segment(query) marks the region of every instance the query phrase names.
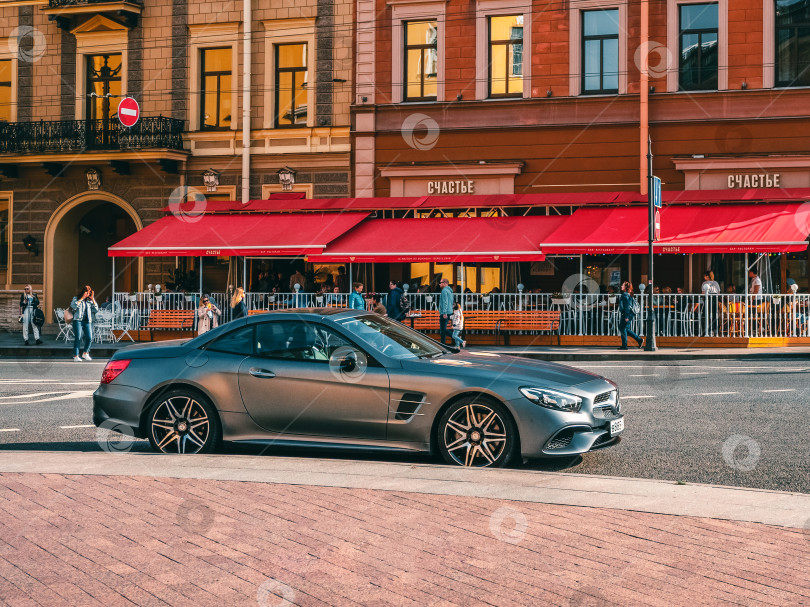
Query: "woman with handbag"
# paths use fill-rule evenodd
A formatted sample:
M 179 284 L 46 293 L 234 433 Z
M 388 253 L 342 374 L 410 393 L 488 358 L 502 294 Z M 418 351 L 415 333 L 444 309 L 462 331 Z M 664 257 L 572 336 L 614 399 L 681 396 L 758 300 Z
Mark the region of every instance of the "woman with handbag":
M 92 360 L 89 354 L 93 338 L 92 324 L 94 315 L 99 309 L 94 297 L 94 292 L 90 285 L 86 285 L 79 289 L 77 294 L 72 300 L 70 306 L 72 313 L 72 322 L 74 333 L 74 355 L 73 360 L 78 362 Z
M 20 316 L 19 320 L 22 325 L 22 335 L 26 346 L 30 345 L 29 340 L 29 328 L 32 330 L 36 345 L 42 344 L 40 337 L 39 327 L 35 321 L 35 312 L 40 303 L 30 284 L 25 286 L 24 291 L 20 296 L 19 309 Z

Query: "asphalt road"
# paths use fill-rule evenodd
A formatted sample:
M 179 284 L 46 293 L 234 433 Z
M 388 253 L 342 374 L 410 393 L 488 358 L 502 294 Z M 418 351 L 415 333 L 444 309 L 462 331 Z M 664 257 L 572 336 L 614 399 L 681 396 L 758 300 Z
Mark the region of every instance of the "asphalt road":
M 754 361 L 648 362 L 582 362 L 575 365 L 603 375 L 619 383 L 627 428 L 619 445 L 572 459 L 530 461 L 523 466 L 542 470 L 705 483 L 810 493 L 810 360 L 760 360 Z M 105 361 L 79 362 L 48 360 L 0 360 L 0 449 L 10 450 L 96 451 L 105 446 L 109 434 L 91 426 L 91 395 L 97 384 Z M 377 454 L 361 455 L 329 451 L 310 455 L 405 461 L 426 461 L 426 457 Z M 301 450 L 262 449 L 230 445 L 225 447 L 225 452 L 303 456 Z M 145 441 L 136 441 L 133 450 L 149 449 Z

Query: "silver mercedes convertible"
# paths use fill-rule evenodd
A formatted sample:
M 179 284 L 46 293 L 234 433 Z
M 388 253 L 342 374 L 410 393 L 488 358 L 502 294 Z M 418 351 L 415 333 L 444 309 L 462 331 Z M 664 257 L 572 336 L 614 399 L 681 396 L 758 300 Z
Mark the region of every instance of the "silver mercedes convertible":
M 94 397 L 93 423 L 148 439 L 155 450 L 168 453 L 210 453 L 223 441 L 308 447 L 338 447 L 439 453 L 450 464 L 478 467 L 500 467 L 522 458 L 576 455 L 617 443 L 624 426 L 617 386 L 606 378 L 567 366 L 480 350 L 458 351 L 445 346 L 397 322 L 372 313 L 331 308 L 276 311 L 232 321 L 191 340 L 136 345 L 119 350 L 107 364 Z

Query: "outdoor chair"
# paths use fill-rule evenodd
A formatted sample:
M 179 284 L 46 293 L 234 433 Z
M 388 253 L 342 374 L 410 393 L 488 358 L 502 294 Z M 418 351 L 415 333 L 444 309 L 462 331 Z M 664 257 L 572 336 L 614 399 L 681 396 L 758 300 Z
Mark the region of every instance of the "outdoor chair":
M 96 315 L 93 325 L 93 340 L 99 343 L 107 341 L 111 342 L 115 340 L 112 331 L 112 325 L 113 315 L 111 310 L 100 310 Z
M 62 308 L 56 308 L 54 311 L 54 316 L 60 332 L 57 334 L 56 341 L 58 341 L 61 337 L 66 343 L 74 339 L 72 324 L 65 323 L 64 316 L 65 310 Z
M 120 329 L 121 333 L 117 337 L 113 334 L 116 342 L 121 341 L 124 337 L 128 337 L 133 343 L 135 341 L 133 337 L 130 333 L 131 330 L 138 330 L 137 322 L 138 312 L 136 308 L 134 308 L 123 312 L 121 326 L 115 329 Z

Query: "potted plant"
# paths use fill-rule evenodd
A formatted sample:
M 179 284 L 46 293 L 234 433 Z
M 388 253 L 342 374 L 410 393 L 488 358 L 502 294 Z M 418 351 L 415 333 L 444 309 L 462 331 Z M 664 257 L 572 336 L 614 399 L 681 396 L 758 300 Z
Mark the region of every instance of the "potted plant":
M 570 305 L 571 299 L 571 294 L 564 294 L 560 292 L 554 292 L 551 296 L 551 303 L 554 305 L 566 306 Z

